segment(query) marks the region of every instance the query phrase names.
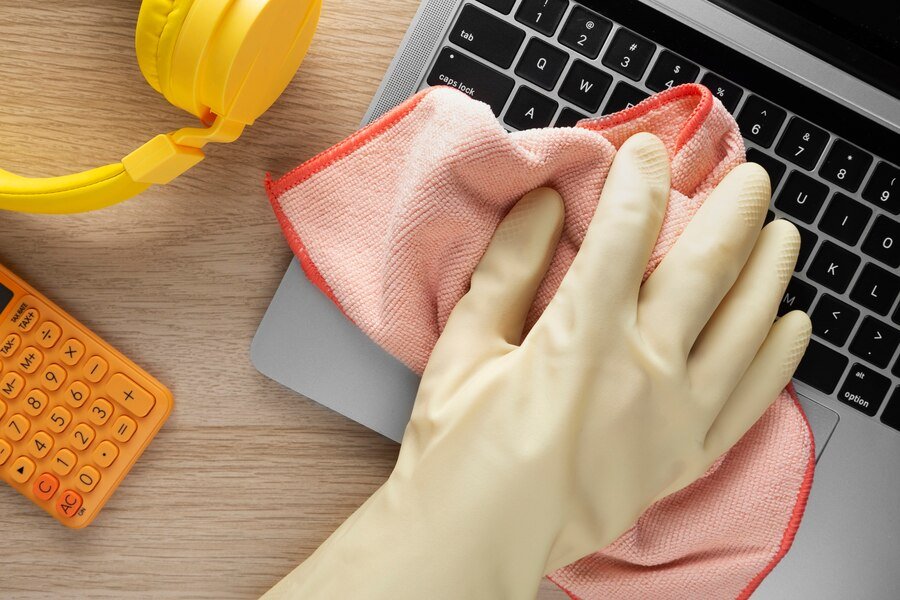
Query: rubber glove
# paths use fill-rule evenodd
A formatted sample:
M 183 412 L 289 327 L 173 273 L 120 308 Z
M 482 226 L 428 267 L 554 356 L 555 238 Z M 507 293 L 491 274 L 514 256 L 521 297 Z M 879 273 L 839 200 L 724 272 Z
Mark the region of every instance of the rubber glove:
M 800 240 L 795 226 L 779 220 L 760 230 L 770 198 L 769 177 L 757 164 L 740 165 L 724 178 L 644 285 L 641 281 L 662 222 L 669 191 L 669 167 L 665 146 L 649 133 L 629 138 L 617 154 L 583 245 L 546 310 L 523 339 L 525 319 L 558 240 L 563 220 L 563 202 L 553 190 L 539 189 L 525 196 L 503 220 L 472 277 L 470 289 L 455 307 L 427 365 L 395 468 L 387 482 L 306 561 L 271 590 L 267 598 L 474 599 L 533 598 L 543 575 L 604 547 L 626 531 L 649 505 L 697 479 L 754 424 L 790 379 L 806 347 L 811 329 L 807 315 L 793 311 L 773 324 L 778 305 L 796 261 Z

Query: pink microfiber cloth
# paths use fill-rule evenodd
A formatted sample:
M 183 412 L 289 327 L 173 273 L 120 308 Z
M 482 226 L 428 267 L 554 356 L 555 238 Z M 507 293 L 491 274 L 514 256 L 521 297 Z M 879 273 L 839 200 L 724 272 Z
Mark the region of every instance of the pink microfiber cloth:
M 549 272 L 538 293 L 528 323 L 533 323 L 552 297 L 584 237 L 616 150 L 632 134 L 646 130 L 659 136 L 671 152 L 672 186 L 666 217 L 646 273 L 651 273 L 708 195 L 729 170 L 744 160 L 743 142 L 734 119 L 705 87 L 687 84 L 662 93 L 620 113 L 579 123 L 576 127 L 506 133 L 487 106 L 449 87 L 424 90 L 359 132 L 267 185 L 271 200 L 286 237 L 308 277 L 366 334 L 413 370 L 421 373 L 452 308 L 466 291 L 472 273 L 500 220 L 521 196 L 540 185 L 555 188 L 565 201 L 565 228 Z M 799 525 L 812 481 L 814 453 L 811 431 L 790 387 L 778 399 L 746 436 L 695 484 L 652 505 L 632 528 L 611 545 L 549 575 L 574 599 L 636 598 L 747 598 L 789 548 Z

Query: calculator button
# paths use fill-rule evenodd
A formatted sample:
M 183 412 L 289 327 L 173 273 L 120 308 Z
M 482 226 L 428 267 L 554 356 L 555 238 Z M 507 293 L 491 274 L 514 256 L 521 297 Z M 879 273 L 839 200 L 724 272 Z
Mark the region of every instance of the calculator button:
M 113 407 L 109 402 L 102 398 L 99 398 L 93 402 L 89 409 L 88 417 L 94 425 L 102 426 L 107 422 L 113 413 Z
M 81 423 L 76 426 L 72 433 L 71 439 L 72 445 L 77 451 L 83 451 L 93 442 L 95 435 L 95 431 L 91 427 L 84 423 Z
M 57 406 L 50 412 L 48 427 L 52 432 L 58 434 L 63 432 L 68 426 L 71 421 L 72 417 L 71 413 L 66 409 L 61 406 Z
M 762 152 L 755 148 L 748 148 L 745 153 L 747 161 L 757 163 L 765 169 L 770 179 L 770 188 L 773 192 L 777 188 L 785 172 L 786 168 L 784 164 L 776 159 Z
M 4 433 L 11 439 L 14 441 L 20 441 L 27 433 L 30 428 L 30 422 L 27 418 L 20 414 L 13 414 L 6 423 L 3 429 Z
M 0 439 L 0 465 L 5 464 L 12 452 L 12 447 L 9 443 L 4 440 Z
M 108 370 L 108 363 L 101 357 L 94 355 L 87 360 L 83 367 L 84 378 L 92 383 L 96 383 L 103 379 Z
M 107 389 L 111 398 L 139 417 L 144 417 L 149 413 L 155 404 L 155 397 L 122 373 L 116 373 L 111 378 L 107 386 Z
M 699 73 L 698 66 L 667 50 L 662 50 L 651 70 L 646 82 L 647 87 L 656 92 L 660 91 L 695 81 Z
M 29 332 L 35 325 L 40 316 L 38 311 L 34 308 L 29 308 L 20 317 L 17 324 L 17 328 L 22 332 Z
M 21 392 L 25 384 L 24 378 L 19 374 L 15 372 L 9 372 L 0 379 L 0 395 L 10 400 L 17 398 Z
M 59 479 L 50 473 L 43 473 L 35 482 L 33 488 L 33 493 L 39 500 L 46 501 L 51 499 L 59 488 Z
M 63 448 L 56 453 L 51 468 L 58 474 L 62 476 L 68 475 L 74 467 L 77 461 L 77 457 L 71 450 Z
M 448 37 L 450 42 L 503 68 L 508 68 L 511 64 L 526 35 L 522 29 L 472 5 L 466 5 L 462 10 Z
M 743 136 L 755 143 L 767 148 L 771 146 L 786 117 L 786 111 L 756 96 L 751 94 L 745 102 L 737 118 L 737 122 Z
M 47 407 L 48 401 L 48 396 L 40 390 L 35 389 L 28 392 L 25 398 L 25 404 L 23 409 L 30 417 L 38 417 Z
M 68 366 L 73 366 L 79 362 L 85 351 L 84 345 L 79 341 L 75 339 L 70 339 L 65 342 L 61 355 L 61 361 Z
M 873 212 L 870 208 L 852 199 L 840 192 L 836 192 L 827 206 L 819 225 L 819 229 L 828 234 L 851 246 L 856 244 L 865 228 Z
M 900 214 L 900 170 L 885 162 L 880 162 L 876 167 L 862 195 L 865 200 L 888 211 L 893 214 Z
M 836 346 L 842 346 L 847 340 L 860 315 L 860 311 L 854 307 L 828 294 L 824 294 L 820 299 L 811 317 L 814 334 L 832 343 Z
M 778 316 L 782 316 L 787 313 L 793 310 L 798 310 L 807 312 L 816 296 L 816 287 L 794 277 L 792 277 L 783 295 L 777 311 Z
M 602 63 L 606 66 L 636 81 L 641 79 L 656 49 L 656 45 L 626 29 L 620 28 L 614 36 L 612 41 L 603 58 Z
M 113 429 L 113 438 L 122 443 L 129 441 L 135 433 L 137 426 L 135 421 L 124 415 L 118 418 L 115 423 Z
M 506 123 L 517 129 L 522 130 L 548 127 L 558 107 L 558 103 L 527 87 L 523 86 L 516 93 L 507 110 L 504 119 Z
M 554 33 L 569 3 L 568 0 L 523 0 L 515 16 L 516 20 L 548 36 Z
M 100 473 L 94 468 L 90 466 L 84 466 L 78 473 L 76 477 L 76 486 L 82 491 L 87 493 L 93 490 L 99 482 L 101 477 Z
M 874 264 L 869 263 L 865 265 L 854 285 L 850 294 L 850 298 L 859 304 L 881 315 L 887 315 L 900 293 L 900 277 Z
M 90 391 L 85 383 L 76 380 L 69 385 L 64 394 L 64 398 L 68 404 L 76 408 L 81 407 L 88 399 L 90 395 Z
M 561 44 L 578 52 L 592 59 L 596 58 L 612 27 L 612 23 L 598 14 L 579 6 L 575 6 L 572 11 L 558 39 Z
M 15 333 L 9 333 L 4 339 L 2 345 L 0 345 L 0 357 L 7 358 L 11 356 L 19 347 L 21 343 L 21 337 Z
M 855 192 L 859 187 L 873 160 L 871 155 L 852 145 L 838 138 L 832 146 L 819 172 L 822 177 L 829 181 L 838 185 L 851 192 Z
M 613 91 L 602 112 L 603 115 L 611 114 L 631 107 L 646 99 L 649 95 L 643 91 L 625 82 L 619 82 Z
M 52 348 L 58 341 L 61 335 L 61 328 L 55 323 L 51 321 L 46 321 L 39 327 L 37 339 L 37 343 L 41 346 L 46 349 Z
M 879 216 L 874 223 L 862 246 L 863 252 L 894 268 L 900 267 L 900 222 L 886 216 Z
M 827 186 L 798 171 L 792 171 L 776 199 L 775 207 L 792 216 L 806 223 L 812 223 L 815 219 L 825 202 L 828 192 Z
M 12 464 L 10 468 L 10 475 L 13 480 L 18 483 L 24 483 L 28 481 L 34 473 L 36 467 L 34 462 L 30 459 L 21 455 Z
M 887 394 L 890 387 L 890 380 L 886 377 L 867 367 L 860 364 L 854 364 L 850 370 L 838 395 L 840 401 L 860 411 L 869 416 L 874 416 L 877 412 Z
M 733 113 L 743 93 L 743 89 L 734 84 L 711 72 L 707 72 L 701 79 L 700 83 L 707 87 L 712 93 L 714 97 L 719 99 L 723 105 L 729 112 Z
M 37 370 L 43 360 L 43 354 L 36 348 L 32 346 L 29 346 L 22 351 L 17 360 L 17 367 L 26 374 L 32 374 Z
M 54 391 L 60 388 L 66 378 L 66 372 L 63 367 L 55 363 L 47 366 L 40 377 L 43 387 L 51 391 Z
M 31 455 L 38 459 L 42 458 L 48 454 L 52 448 L 54 441 L 50 435 L 43 431 L 37 431 L 28 443 L 28 449 Z
M 532 38 L 525 50 L 516 67 L 515 73 L 546 90 L 550 90 L 554 87 L 566 65 L 568 60 L 568 54 L 556 48 L 537 38 Z
M 108 468 L 115 460 L 119 453 L 118 447 L 108 440 L 104 440 L 96 447 L 93 453 L 92 458 L 95 463 L 102 468 Z
M 559 90 L 560 97 L 591 113 L 596 112 L 599 108 L 602 100 L 612 81 L 612 76 L 599 70 L 580 60 L 576 60 L 570 68 Z
M 73 490 L 66 490 L 61 495 L 56 505 L 57 510 L 59 514 L 65 517 L 72 517 L 77 515 L 83 504 L 83 500 L 82 496 Z
M 776 153 L 803 168 L 810 171 L 814 169 L 829 139 L 829 133 L 797 117 L 792 117 L 776 148 Z

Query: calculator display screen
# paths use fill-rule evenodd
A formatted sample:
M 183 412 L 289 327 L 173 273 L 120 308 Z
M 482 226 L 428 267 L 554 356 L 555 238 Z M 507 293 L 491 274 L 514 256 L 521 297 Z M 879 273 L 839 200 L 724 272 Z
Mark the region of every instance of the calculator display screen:
M 4 311 L 12 299 L 14 294 L 11 290 L 4 286 L 5 285 L 0 284 L 0 314 Z

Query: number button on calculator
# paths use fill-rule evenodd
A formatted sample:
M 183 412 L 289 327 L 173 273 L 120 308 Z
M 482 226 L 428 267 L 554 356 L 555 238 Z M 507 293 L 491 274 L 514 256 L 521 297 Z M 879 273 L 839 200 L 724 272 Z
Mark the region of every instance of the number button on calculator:
M 145 372 L 0 265 L 0 478 L 69 528 L 83 528 L 94 519 L 167 418 L 173 405 L 170 392 Z

